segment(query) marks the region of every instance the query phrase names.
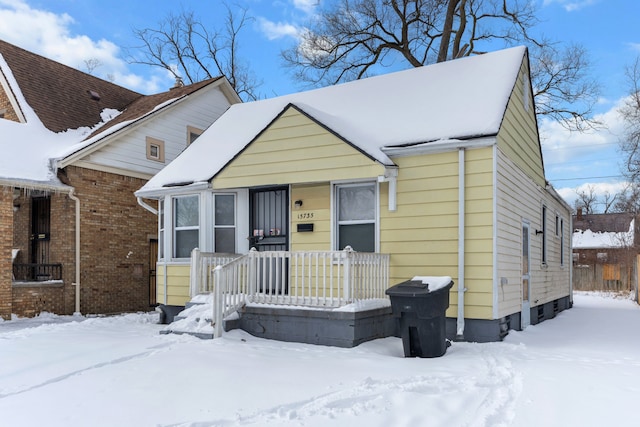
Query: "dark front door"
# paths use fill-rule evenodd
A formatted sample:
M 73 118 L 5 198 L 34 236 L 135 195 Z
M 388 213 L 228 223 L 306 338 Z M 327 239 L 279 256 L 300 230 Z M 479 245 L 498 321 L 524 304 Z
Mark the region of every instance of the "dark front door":
M 149 243 L 149 305 L 153 306 L 157 305 L 156 288 L 156 265 L 158 258 L 158 239 L 151 239 Z
M 253 234 L 250 237 L 251 246 L 260 251 L 279 251 L 288 249 L 288 187 L 271 187 L 263 189 L 255 189 L 250 191 L 250 230 Z
M 250 191 L 250 230 L 252 234 L 250 238 L 251 247 L 259 251 L 284 251 L 288 250 L 289 221 L 288 212 L 289 203 L 288 198 L 288 187 L 270 187 L 268 188 L 254 189 Z M 288 259 L 274 257 L 267 259 L 261 259 L 257 267 L 258 289 L 263 292 L 283 294 L 287 292 L 288 284 Z
M 35 266 L 31 279 L 42 280 L 46 280 L 52 278 L 42 268 L 38 268 L 37 265 L 49 264 L 50 234 L 50 197 L 32 197 L 31 225 L 31 233 L 30 237 L 31 243 L 31 263 Z

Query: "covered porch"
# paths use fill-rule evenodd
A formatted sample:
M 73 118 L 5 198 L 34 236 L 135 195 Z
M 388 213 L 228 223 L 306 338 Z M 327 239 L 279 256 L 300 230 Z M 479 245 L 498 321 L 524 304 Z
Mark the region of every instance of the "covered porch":
M 388 298 L 385 294 L 389 281 L 389 254 L 357 252 L 347 246 L 343 251 L 258 251 L 254 249 L 243 255 L 210 253 L 194 249 L 191 256 L 190 291 L 193 301 L 208 301 L 211 306 L 212 337 L 218 337 L 226 330 L 240 328 L 256 336 L 281 340 L 350 347 L 371 339 L 394 335 L 395 327 Z

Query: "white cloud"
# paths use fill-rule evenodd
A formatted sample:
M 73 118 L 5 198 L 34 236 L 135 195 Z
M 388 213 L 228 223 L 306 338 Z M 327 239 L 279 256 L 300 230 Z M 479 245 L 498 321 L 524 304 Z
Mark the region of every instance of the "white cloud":
M 620 138 L 623 134 L 624 128 L 624 123 L 618 111 L 625 101 L 624 97 L 613 104 L 609 110 L 603 113 L 595 115 L 595 119 L 601 122 L 604 126 L 602 129 L 583 132 L 571 132 L 561 126 L 558 122 L 547 119 L 540 120 L 540 129 L 541 143 L 544 151 L 551 152 L 556 160 L 567 160 L 571 159 L 576 160 L 576 156 L 591 154 L 595 151 L 613 148 L 617 148 Z
M 276 23 L 267 19 L 263 17 L 258 17 L 257 19 L 260 30 L 269 40 L 273 40 L 280 39 L 285 37 L 289 37 L 298 38 L 300 32 L 299 28 L 292 24 L 280 22 Z
M 556 190 L 560 195 L 572 208 L 575 207 L 575 202 L 577 198 L 577 192 L 583 192 L 589 195 L 592 190 L 598 201 L 603 201 L 605 195 L 609 195 L 612 196 L 619 193 L 630 185 L 625 181 L 617 181 L 619 182 L 605 183 L 584 183 L 577 187 L 565 187 Z M 601 206 L 596 205 L 596 212 L 598 212 Z
M 312 13 L 315 7 L 320 5 L 319 4 L 320 0 L 293 0 L 294 7 L 307 13 Z
M 571 12 L 576 11 L 589 6 L 596 4 L 600 0 L 544 0 L 543 5 L 547 6 L 551 4 L 556 3 L 562 6 L 567 12 Z
M 128 64 L 120 57 L 121 53 L 120 48 L 110 41 L 103 39 L 95 41 L 85 35 L 76 35 L 71 33 L 71 27 L 75 22 L 72 16 L 65 13 L 58 14 L 44 10 L 32 8 L 25 0 L 0 0 L 0 38 L 8 42 L 30 51 L 77 69 L 88 71 L 84 61 L 95 60 L 100 64 L 92 73 L 98 77 L 108 79 L 112 75 L 115 83 L 129 88 L 147 93 L 158 91 L 159 78 L 149 80 L 131 73 L 128 69 Z

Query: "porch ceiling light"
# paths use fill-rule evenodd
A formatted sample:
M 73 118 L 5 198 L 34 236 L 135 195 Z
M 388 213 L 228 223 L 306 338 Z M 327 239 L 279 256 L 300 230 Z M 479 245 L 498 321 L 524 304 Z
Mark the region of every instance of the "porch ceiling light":
M 303 201 L 301 200 L 297 200 L 294 202 L 294 206 L 297 208 L 299 208 L 303 205 Z

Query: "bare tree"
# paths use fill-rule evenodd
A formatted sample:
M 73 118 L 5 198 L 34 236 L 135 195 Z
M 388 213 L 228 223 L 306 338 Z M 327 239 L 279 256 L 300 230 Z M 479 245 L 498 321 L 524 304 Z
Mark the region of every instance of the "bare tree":
M 640 182 L 640 57 L 638 57 L 633 64 L 626 69 L 626 74 L 629 86 L 629 95 L 624 104 L 619 110 L 625 124 L 625 133 L 620 145 L 622 151 L 626 156 L 626 168 L 625 173 L 632 182 L 636 183 Z
M 531 47 L 533 91 L 536 96 L 537 113 L 555 119 L 568 129 L 579 130 L 598 125 L 591 117 L 592 108 L 596 101 L 599 89 L 597 84 L 587 76 L 589 62 L 585 48 L 574 45 L 563 50 L 549 40 L 532 38 L 531 30 L 537 23 L 535 2 L 527 0 L 338 0 L 319 10 L 318 14 L 301 34 L 298 43 L 282 52 L 285 63 L 293 68 L 297 79 L 313 85 L 331 84 L 365 77 L 400 61 L 415 67 L 485 52 L 496 44 L 509 45 L 524 43 Z
M 224 3 L 226 11 L 223 29 L 208 29 L 206 25 L 196 18 L 192 11 L 182 10 L 180 14 L 170 13 L 159 25 L 158 29 L 148 28 L 134 30 L 135 37 L 143 44 L 134 50 L 138 53 L 131 55 L 130 62 L 163 68 L 171 73 L 178 80 L 193 83 L 209 78 L 224 75 L 241 98 L 249 100 L 258 99 L 257 88 L 262 84 L 251 70 L 247 61 L 243 60 L 239 54 L 239 36 L 242 30 L 251 20 L 246 9 L 238 8 L 236 14 L 228 4 Z
M 613 211 L 618 212 L 627 212 L 636 214 L 640 214 L 640 183 L 631 183 L 618 193 L 615 203 L 613 207 Z
M 95 70 L 103 65 L 103 64 L 99 59 L 95 58 L 92 58 L 84 60 L 84 64 L 85 72 L 92 75 Z
M 583 190 L 576 190 L 577 197 L 575 201 L 575 210 L 582 209 L 584 214 L 591 214 L 595 213 L 598 201 L 594 186 L 588 185 L 587 191 Z

